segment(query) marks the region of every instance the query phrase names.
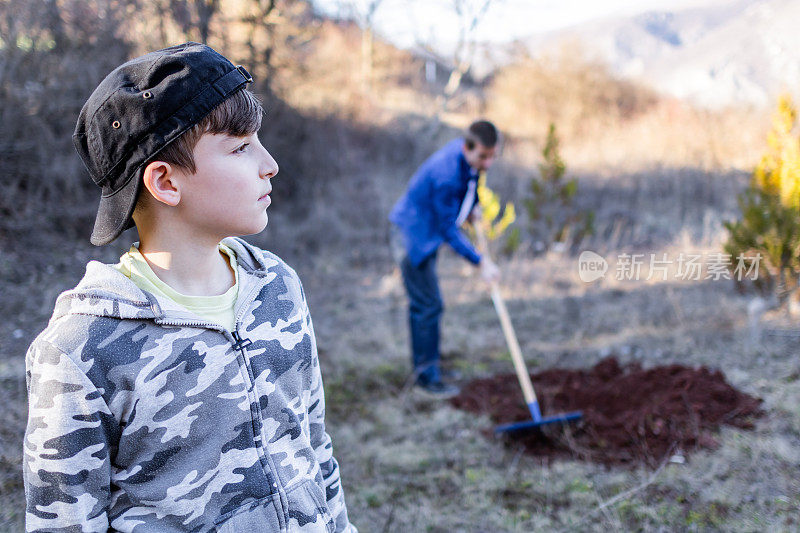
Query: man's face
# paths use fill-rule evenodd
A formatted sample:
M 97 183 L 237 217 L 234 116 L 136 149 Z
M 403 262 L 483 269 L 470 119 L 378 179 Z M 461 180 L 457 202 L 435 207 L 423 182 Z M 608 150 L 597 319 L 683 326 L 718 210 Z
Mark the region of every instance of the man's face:
M 181 192 L 181 198 L 177 207 L 182 213 L 184 220 L 199 232 L 223 237 L 256 234 L 266 227 L 268 219 L 266 211 L 271 202 L 269 195 L 272 190 L 271 179 L 278 173 L 278 165 L 254 134 L 243 137 L 235 137 L 224 134 L 204 134 L 195 146 L 194 153 L 196 172 L 186 176 L 187 186 Z
M 471 167 L 477 171 L 486 171 L 491 166 L 495 159 L 497 154 L 497 146 L 487 147 L 477 142 L 475 143 L 471 151 L 466 143 L 463 148 L 463 152 L 466 160 Z

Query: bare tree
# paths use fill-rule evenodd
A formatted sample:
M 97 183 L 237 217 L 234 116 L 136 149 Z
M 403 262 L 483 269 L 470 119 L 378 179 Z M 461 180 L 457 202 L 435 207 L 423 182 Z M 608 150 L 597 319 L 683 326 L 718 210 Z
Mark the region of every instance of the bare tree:
M 210 33 L 210 25 L 214 15 L 218 13 L 220 4 L 219 0 L 170 0 L 170 6 L 173 18 L 187 37 L 197 39 L 203 43 L 207 43 Z
M 158 29 L 159 43 L 160 47 L 167 46 L 168 41 L 167 26 L 168 19 L 171 19 L 170 0 L 156 0 L 153 4 L 156 11 L 158 23 Z
M 446 102 L 450 100 L 460 86 L 463 77 L 470 69 L 474 60 L 475 52 L 477 43 L 476 38 L 476 30 L 493 0 L 452 0 L 453 9 L 458 16 L 459 24 L 459 35 L 454 54 L 454 66 L 444 90 L 444 97 Z
M 451 55 L 452 68 L 439 100 L 440 102 L 437 114 L 446 110 L 450 102 L 461 86 L 464 77 L 472 67 L 477 47 L 477 31 L 487 12 L 492 4 L 502 2 L 502 0 L 448 0 L 448 6 L 456 16 L 458 28 L 458 35 Z M 417 46 L 433 55 L 437 55 L 432 42 L 433 36 L 421 37 L 418 33 L 417 38 Z
M 219 0 L 194 0 L 193 2 L 195 10 L 197 14 L 197 25 L 201 40 L 205 44 L 208 40 L 211 20 L 219 9 Z
M 130 56 L 131 47 L 123 35 L 127 15 L 137 8 L 137 0 L 85 0 L 69 2 L 53 0 L 0 0 L 0 124 L 0 175 L 4 176 L 0 189 L 0 233 L 7 230 L 59 220 L 59 229 L 69 232 L 90 219 L 96 192 L 84 177 L 78 178 L 83 172 L 83 167 L 72 146 L 71 137 L 75 119 L 87 97 L 105 74 Z
M 246 15 L 241 20 L 246 23 L 248 28 L 247 33 L 246 44 L 249 54 L 249 63 L 253 69 L 259 66 L 263 69 L 263 75 L 257 76 L 260 80 L 261 90 L 268 93 L 272 90 L 269 85 L 272 68 L 272 60 L 274 48 L 274 24 L 280 20 L 280 10 L 276 0 L 252 0 L 249 4 L 249 9 Z M 258 38 L 258 35 L 263 33 L 263 39 Z
M 361 67 L 362 87 L 365 92 L 370 92 L 372 87 L 373 79 L 374 53 L 374 39 L 375 19 L 377 11 L 384 2 L 384 0 L 369 0 L 366 2 L 359 2 L 355 0 L 346 0 L 340 3 L 340 7 L 354 19 L 360 28 L 362 40 L 361 45 Z

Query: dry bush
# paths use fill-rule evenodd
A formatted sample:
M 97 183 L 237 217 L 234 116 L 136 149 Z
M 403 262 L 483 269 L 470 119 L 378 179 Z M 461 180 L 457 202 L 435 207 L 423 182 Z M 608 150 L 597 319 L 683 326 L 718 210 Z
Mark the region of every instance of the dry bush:
M 661 98 L 649 111 L 621 123 L 600 129 L 582 138 L 569 140 L 565 145 L 565 152 L 574 167 L 598 169 L 612 168 L 624 171 L 632 171 L 655 167 L 692 167 L 710 171 L 752 168 L 759 156 L 768 122 L 759 110 L 745 107 L 711 110 L 694 107 L 688 103 L 672 98 Z
M 362 72 L 362 31 L 354 22 L 326 19 L 315 13 L 310 2 L 286 0 L 267 2 L 255 0 L 228 0 L 201 14 L 194 3 L 183 0 L 156 0 L 141 4 L 127 34 L 136 54 L 188 40 L 206 42 L 236 62 L 244 64 L 255 78 L 259 89 L 267 96 L 274 94 L 295 108 L 323 116 L 333 114 L 350 117 L 368 116 L 370 109 L 370 97 L 381 93 L 389 87 L 421 77 L 423 65 L 419 60 L 381 40 L 375 40 L 373 48 L 373 88 L 365 93 Z
M 353 24 L 326 21 L 319 24 L 314 36 L 302 49 L 297 51 L 294 67 L 285 71 L 279 83 L 279 91 L 291 105 L 317 113 L 328 114 L 333 112 L 344 115 L 349 110 L 357 110 L 364 102 L 360 74 L 360 29 Z
M 424 62 L 407 51 L 398 49 L 384 41 L 376 39 L 373 43 L 371 76 L 369 82 L 365 83 L 362 63 L 361 30 L 354 22 L 325 20 L 315 22 L 316 26 L 313 36 L 305 42 L 303 46 L 295 50 L 292 67 L 282 70 L 275 89 L 278 94 L 294 107 L 316 113 L 331 114 L 358 121 L 371 121 L 379 108 L 400 108 L 420 112 L 425 106 L 421 98 L 431 105 L 435 95 L 425 94 L 427 85 L 424 81 Z
M 632 82 L 620 79 L 611 74 L 607 66 L 599 62 L 587 59 L 579 48 L 567 45 L 559 53 L 535 58 L 526 52 L 519 52 L 517 61 L 498 71 L 488 89 L 488 111 L 504 131 L 521 136 L 541 135 L 549 123 L 555 123 L 566 137 L 575 137 L 628 120 L 649 110 L 656 103 L 657 98 L 654 92 Z
M 0 190 L 0 231 L 10 231 L 22 224 L 29 225 L 45 218 L 58 224 L 62 230 L 71 231 L 86 224 L 94 209 L 93 198 L 89 193 L 93 187 L 86 178 L 76 179 L 84 168 L 72 146 L 71 137 L 80 107 L 101 78 L 128 55 L 128 46 L 117 34 L 132 6 L 132 1 L 71 1 L 59 2 L 11 0 L 0 4 L 0 118 L 4 127 L 0 130 L 0 172 L 4 177 Z
M 226 0 L 222 2 L 202 2 L 183 0 L 155 0 L 147 2 L 137 2 L 136 17 L 131 17 L 126 26 L 126 38 L 133 46 L 133 54 L 137 55 L 185 41 L 203 42 L 216 49 L 234 62 L 244 64 L 263 89 L 270 89 L 273 83 L 286 71 L 297 70 L 296 55 L 317 32 L 320 21 L 309 2 L 292 0 Z
M 557 53 L 535 58 L 526 53 L 519 53 L 517 61 L 500 70 L 489 84 L 486 111 L 506 133 L 520 141 L 531 141 L 534 147 L 542 146 L 550 122 L 555 123 L 564 141 L 564 155 L 573 167 L 596 170 L 610 168 L 627 172 L 655 166 L 694 167 L 710 170 L 720 170 L 749 168 L 756 161 L 768 124 L 760 110 L 740 105 L 712 110 L 696 107 L 687 102 L 657 93 L 644 85 L 615 76 L 605 64 L 590 60 L 576 45 L 566 45 Z M 537 163 L 534 156 L 521 162 L 529 166 Z M 532 156 L 539 150 L 528 150 Z

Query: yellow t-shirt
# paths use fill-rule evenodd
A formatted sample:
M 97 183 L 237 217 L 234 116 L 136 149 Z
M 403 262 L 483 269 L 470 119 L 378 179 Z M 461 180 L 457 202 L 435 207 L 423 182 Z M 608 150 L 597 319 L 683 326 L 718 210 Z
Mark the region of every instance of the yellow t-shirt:
M 195 296 L 185 295 L 176 291 L 157 276 L 138 249 L 138 243 L 134 243 L 128 252 L 122 255 L 119 263 L 112 266 L 134 282 L 139 288 L 161 297 L 168 298 L 191 312 L 213 323 L 219 324 L 231 331 L 235 330 L 235 321 L 234 308 L 238 294 L 238 273 L 235 252 L 221 242 L 218 246 L 219 250 L 227 255 L 235 275 L 235 284 L 223 294 L 212 296 Z

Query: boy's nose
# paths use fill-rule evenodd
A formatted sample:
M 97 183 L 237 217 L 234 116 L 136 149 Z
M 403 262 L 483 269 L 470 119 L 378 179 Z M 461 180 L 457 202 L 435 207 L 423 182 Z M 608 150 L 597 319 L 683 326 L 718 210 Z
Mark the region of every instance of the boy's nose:
M 260 170 L 260 175 L 262 179 L 269 179 L 274 177 L 278 173 L 279 169 L 278 164 L 268 151 L 266 149 L 264 150 L 265 158 Z

